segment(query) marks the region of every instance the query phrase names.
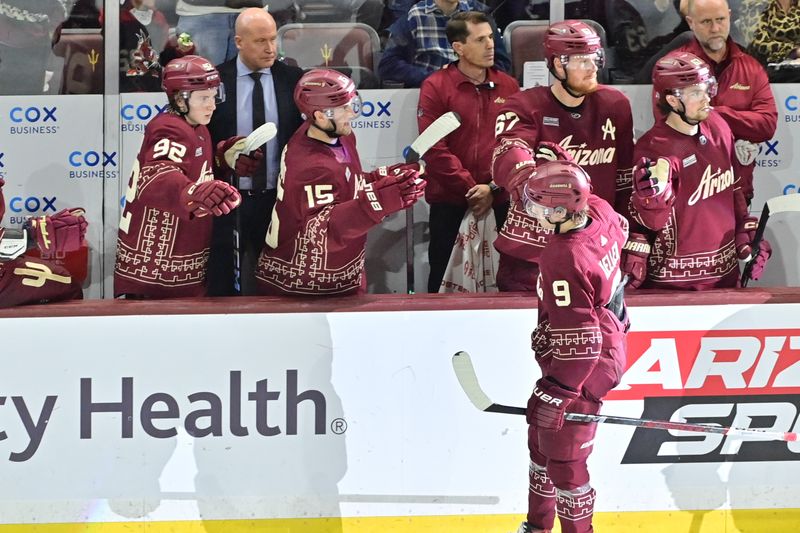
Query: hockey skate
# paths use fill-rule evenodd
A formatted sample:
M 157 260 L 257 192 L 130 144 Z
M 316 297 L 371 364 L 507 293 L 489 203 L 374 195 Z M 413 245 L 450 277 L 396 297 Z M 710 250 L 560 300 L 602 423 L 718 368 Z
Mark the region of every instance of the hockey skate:
M 541 529 L 535 528 L 528 523 L 527 521 L 523 521 L 520 525 L 516 533 L 551 533 L 551 529 Z

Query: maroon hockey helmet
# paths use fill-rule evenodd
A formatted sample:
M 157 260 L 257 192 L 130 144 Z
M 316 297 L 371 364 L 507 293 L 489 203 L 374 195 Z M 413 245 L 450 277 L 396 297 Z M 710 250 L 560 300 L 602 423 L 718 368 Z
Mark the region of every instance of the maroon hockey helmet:
M 332 109 L 349 104 L 357 97 L 356 84 L 347 76 L 335 70 L 329 69 L 314 69 L 305 73 L 298 82 L 294 91 L 294 100 L 300 112 L 308 119 L 313 120 L 314 112 Z
M 578 54 L 598 54 L 598 68 L 602 68 L 603 50 L 601 39 L 595 30 L 586 23 L 576 20 L 565 20 L 550 25 L 544 39 L 544 45 L 546 53 L 545 57 L 548 68 L 554 69 L 554 57 L 563 57 Z
M 653 89 L 653 98 L 656 105 L 666 105 L 665 97 L 669 94 L 679 94 L 680 89 L 704 83 L 708 86 L 709 97 L 716 96 L 717 82 L 709 67 L 702 59 L 688 52 L 671 52 L 658 60 L 652 71 Z
M 168 96 L 181 92 L 188 92 L 221 87 L 221 81 L 218 71 L 207 59 L 194 55 L 188 55 L 183 57 L 174 59 L 167 64 L 163 72 L 162 87 Z
M 524 199 L 526 211 L 533 217 L 542 216 L 549 219 L 550 215 L 558 215 L 563 219 L 582 211 L 586 208 L 592 189 L 590 177 L 580 166 L 572 161 L 556 160 L 538 164 L 535 170 L 527 180 L 524 189 Z

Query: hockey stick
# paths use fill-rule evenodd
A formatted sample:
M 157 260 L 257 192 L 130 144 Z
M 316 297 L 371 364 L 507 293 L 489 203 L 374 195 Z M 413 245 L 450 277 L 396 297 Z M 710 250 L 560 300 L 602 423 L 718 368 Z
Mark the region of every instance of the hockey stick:
M 798 441 L 798 434 L 790 432 L 776 432 L 759 429 L 747 428 L 724 427 L 713 425 L 630 418 L 617 416 L 584 414 L 580 413 L 565 413 L 565 420 L 588 423 L 605 423 L 634 426 L 650 429 L 671 430 L 744 436 L 758 436 L 766 440 L 778 440 L 790 442 Z M 521 407 L 503 405 L 492 402 L 480 387 L 469 354 L 463 351 L 458 351 L 452 358 L 453 367 L 457 378 L 462 388 L 470 400 L 479 410 L 489 412 L 521 415 L 525 415 L 526 409 Z
M 242 254 L 242 248 L 241 237 L 243 233 L 241 207 L 235 210 L 234 217 L 233 243 L 234 279 L 234 295 L 242 295 L 242 281 L 241 276 Z M 250 153 L 274 138 L 277 134 L 277 129 L 275 124 L 271 122 L 266 122 L 248 135 L 244 140 L 243 146 L 240 153 Z M 239 176 L 234 173 L 233 180 L 233 184 L 239 191 Z M 263 155 L 266 157 L 266 147 Z M 238 160 L 239 155 L 235 156 Z
M 421 133 L 404 152 L 405 163 L 418 163 L 425 153 L 435 144 L 460 126 L 460 118 L 457 113 L 450 111 L 440 116 Z M 414 223 L 413 211 L 414 205 L 406 209 L 406 253 L 407 293 L 412 295 L 415 289 L 414 270 L 414 231 L 413 227 Z
M 762 211 L 753 241 L 751 245 L 752 255 L 744 267 L 740 283 L 741 287 L 747 287 L 748 283 L 751 278 L 753 266 L 758 255 L 759 247 L 764 234 L 768 219 L 774 214 L 784 212 L 800 212 L 800 193 L 795 193 L 778 196 L 770 199 L 766 202 Z

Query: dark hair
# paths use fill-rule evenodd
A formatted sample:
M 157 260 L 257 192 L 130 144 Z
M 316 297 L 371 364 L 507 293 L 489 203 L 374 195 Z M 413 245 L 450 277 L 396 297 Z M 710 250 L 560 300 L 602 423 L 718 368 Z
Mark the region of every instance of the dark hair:
M 446 28 L 446 34 L 448 41 L 451 45 L 455 42 L 466 42 L 469 32 L 467 22 L 474 24 L 491 23 L 487 15 L 478 11 L 468 11 L 455 13 L 448 22 Z

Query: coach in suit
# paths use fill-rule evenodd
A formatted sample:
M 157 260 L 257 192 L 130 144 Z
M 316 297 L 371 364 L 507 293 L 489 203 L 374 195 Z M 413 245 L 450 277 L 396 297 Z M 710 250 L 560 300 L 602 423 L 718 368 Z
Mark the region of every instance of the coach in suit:
M 235 25 L 235 42 L 239 56 L 218 66 L 226 94 L 225 101 L 217 107 L 209 126 L 214 145 L 233 136 L 247 136 L 259 123 L 272 122 L 277 125 L 277 136 L 262 147 L 265 155 L 261 169 L 252 176 L 239 176 L 234 179 L 242 195 L 242 204 L 239 208 L 240 213 L 214 218 L 214 234 L 208 272 L 209 296 L 234 295 L 233 229 L 236 215 L 241 217 L 242 231 L 240 249 L 242 253 L 241 268 L 242 294 L 253 294 L 255 264 L 262 248 L 276 198 L 276 187 L 281 153 L 286 143 L 303 121 L 293 99 L 293 90 L 304 71 L 277 60 L 277 27 L 272 15 L 260 8 L 245 9 L 237 18 Z

